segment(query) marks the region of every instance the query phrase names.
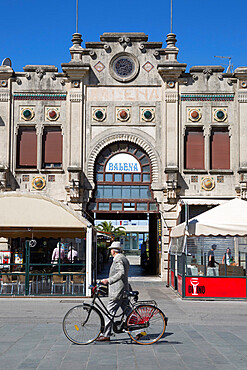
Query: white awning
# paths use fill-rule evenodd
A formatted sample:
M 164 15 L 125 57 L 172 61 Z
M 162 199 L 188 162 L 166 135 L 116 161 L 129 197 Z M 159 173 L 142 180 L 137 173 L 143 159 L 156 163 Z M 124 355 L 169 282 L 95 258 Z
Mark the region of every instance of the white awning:
M 189 220 L 188 225 L 188 234 L 192 236 L 198 236 L 202 235 L 206 236 L 211 235 L 215 236 L 220 235 L 226 236 L 227 235 L 233 236 L 238 235 L 243 236 L 247 235 L 247 202 L 243 200 L 236 198 L 218 206 L 211 209 Z M 171 237 L 180 237 L 185 235 L 186 227 L 185 222 L 173 228 L 171 232 Z
M 0 236 L 5 238 L 12 237 L 57 237 L 80 238 L 84 237 L 86 228 L 89 222 L 63 203 L 37 193 L 8 192 L 0 193 Z
M 181 204 L 185 203 L 189 205 L 219 205 L 224 203 L 228 201 L 228 200 L 217 199 L 207 198 L 181 198 L 180 201 Z

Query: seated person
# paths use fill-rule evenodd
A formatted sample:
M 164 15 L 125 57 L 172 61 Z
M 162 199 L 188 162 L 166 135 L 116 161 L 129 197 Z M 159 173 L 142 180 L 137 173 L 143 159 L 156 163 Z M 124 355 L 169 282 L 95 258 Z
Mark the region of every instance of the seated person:
M 228 248 L 227 247 L 226 252 L 223 257 L 222 260 L 222 264 L 224 264 L 224 263 L 229 266 L 234 263 L 234 262 L 233 258 L 231 254 L 231 250 L 232 249 Z

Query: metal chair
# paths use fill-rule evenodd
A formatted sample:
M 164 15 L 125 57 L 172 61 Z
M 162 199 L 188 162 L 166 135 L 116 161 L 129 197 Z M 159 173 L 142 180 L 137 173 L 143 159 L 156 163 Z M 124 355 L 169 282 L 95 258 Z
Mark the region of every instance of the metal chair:
M 71 281 L 72 291 L 72 296 L 74 293 L 74 288 L 77 287 L 78 287 L 78 292 L 79 294 L 80 288 L 81 286 L 84 290 L 84 276 L 82 275 L 73 275 L 73 280 Z
M 66 281 L 63 280 L 63 276 L 55 274 L 53 275 L 52 276 L 52 281 L 51 290 L 51 294 L 54 294 L 55 292 L 56 286 L 58 287 L 62 287 L 62 293 L 64 296 L 65 290 Z
M 17 280 L 18 294 L 19 296 L 21 289 L 24 293 L 25 285 L 25 275 L 19 275 Z M 32 281 L 29 281 L 29 294 L 31 293 Z
M 11 287 L 11 294 L 13 294 L 13 290 L 14 286 L 17 286 L 17 281 L 15 281 L 12 279 L 12 275 L 2 274 L 2 279 L 1 283 L 0 294 L 2 294 L 4 286 L 6 289 L 6 294 L 7 292 L 7 288 L 10 287 Z

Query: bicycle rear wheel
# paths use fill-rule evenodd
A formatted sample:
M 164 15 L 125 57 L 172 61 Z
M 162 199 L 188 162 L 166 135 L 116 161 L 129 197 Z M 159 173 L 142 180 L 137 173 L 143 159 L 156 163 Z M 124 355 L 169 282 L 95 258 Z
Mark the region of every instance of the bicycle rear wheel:
M 162 311 L 158 308 L 152 305 L 139 305 L 130 313 L 126 320 L 128 334 L 132 340 L 139 344 L 147 345 L 152 344 L 158 341 L 163 335 L 165 331 L 166 327 L 166 320 L 165 316 Z
M 72 308 L 67 312 L 63 320 L 63 330 L 66 337 L 72 342 L 76 344 L 82 345 L 91 343 L 96 340 L 101 332 L 103 332 L 104 326 L 104 320 L 102 315 L 96 308 L 91 306 L 87 304 L 82 304 L 84 305 L 79 305 Z

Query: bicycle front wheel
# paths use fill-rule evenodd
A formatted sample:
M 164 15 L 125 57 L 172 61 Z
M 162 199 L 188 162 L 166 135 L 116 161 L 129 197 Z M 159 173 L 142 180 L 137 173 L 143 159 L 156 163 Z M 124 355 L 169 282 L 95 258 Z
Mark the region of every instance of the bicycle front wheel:
M 158 308 L 152 305 L 138 305 L 129 315 L 126 321 L 128 334 L 132 340 L 139 344 L 147 345 L 152 344 L 158 341 L 163 335 L 165 331 L 166 327 L 166 320 L 165 316 L 162 311 Z
M 87 304 L 82 304 L 84 305 L 79 305 L 72 308 L 67 312 L 63 320 L 63 330 L 66 337 L 72 342 L 76 344 L 83 345 L 91 343 L 96 340 L 104 328 L 104 320 L 102 315 L 96 308 L 91 306 Z

